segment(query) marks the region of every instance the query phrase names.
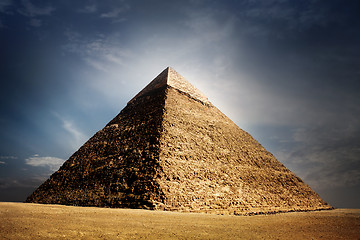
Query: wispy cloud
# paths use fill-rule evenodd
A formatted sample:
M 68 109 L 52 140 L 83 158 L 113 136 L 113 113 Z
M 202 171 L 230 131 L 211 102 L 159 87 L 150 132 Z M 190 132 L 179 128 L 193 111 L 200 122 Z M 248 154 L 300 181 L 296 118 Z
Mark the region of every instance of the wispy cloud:
M 315 27 L 324 27 L 341 22 L 344 19 L 338 18 L 341 15 L 339 9 L 337 1 L 308 1 L 298 4 L 288 0 L 269 0 L 265 1 L 259 0 L 254 0 L 250 1 L 243 1 L 240 5 L 237 16 L 244 26 L 239 31 L 245 32 L 249 36 L 264 37 L 287 38 L 291 38 L 295 35 L 301 36 L 301 33 Z M 334 18 L 336 14 L 338 17 Z M 241 21 L 245 19 L 248 21 Z
M 51 6 L 41 7 L 35 5 L 29 0 L 22 0 L 22 3 L 23 7 L 18 10 L 18 13 L 29 18 L 30 19 L 28 23 L 29 26 L 38 28 L 39 27 L 43 26 L 43 20 L 39 19 L 40 17 L 47 16 L 51 16 L 52 12 L 56 10 L 55 8 Z
M 287 143 L 287 148 L 275 154 L 285 165 L 296 172 L 301 172 L 305 181 L 315 188 L 339 187 L 360 186 L 360 144 L 359 133 L 360 129 L 356 129 L 348 126 L 316 126 L 312 128 L 300 128 L 294 131 L 292 144 Z
M 0 161 L 0 164 L 6 164 L 6 162 L 2 161 Z
M 33 18 L 33 19 L 30 20 L 29 25 L 33 27 L 41 27 L 43 23 L 42 24 L 42 20 Z
M 79 9 L 79 12 L 84 13 L 93 13 L 97 12 L 98 8 L 97 10 L 97 5 L 95 4 L 90 4 L 92 5 L 88 5 L 81 9 Z
M 22 0 L 22 3 L 24 8 L 19 10 L 20 13 L 25 16 L 30 17 L 35 17 L 40 16 L 51 15 L 54 10 L 55 12 L 55 8 L 51 6 L 41 7 L 36 6 L 29 0 Z
M 29 185 L 30 184 L 26 181 L 23 181 L 19 179 L 9 178 L 4 178 L 0 177 L 0 189 L 5 189 L 11 187 L 28 187 Z
M 84 134 L 74 125 L 72 121 L 66 118 L 55 112 L 53 112 L 54 116 L 55 116 L 62 122 L 62 126 L 64 130 L 70 134 L 71 138 L 72 139 L 68 141 L 73 149 L 77 149 L 79 147 L 86 141 L 88 137 Z
M 18 159 L 18 157 L 14 156 L 0 156 L 0 159 Z
M 77 144 L 82 143 L 84 142 L 85 136 L 82 132 L 75 127 L 70 121 L 63 119 L 63 128 L 71 134 L 74 138 Z
M 68 28 L 64 31 L 64 35 L 67 39 L 68 41 L 72 43 L 74 42 L 78 42 L 79 40 L 82 36 L 79 32 L 74 31 Z
M 0 13 L 7 14 L 9 14 L 8 10 L 11 6 L 14 3 L 10 0 L 0 0 Z M 2 28 L 6 28 L 6 26 L 1 20 L 0 18 L 0 29 Z
M 1 0 L 0 3 L 0 12 L 2 12 L 2 13 L 6 11 L 7 8 L 13 4 L 13 1 L 9 0 Z
M 28 177 L 20 178 L 22 177 L 13 178 L 15 177 L 0 177 L 0 189 L 5 190 L 5 189 L 20 188 L 33 188 L 37 187 L 46 180 L 49 176 L 55 170 L 52 170 L 51 173 L 36 174 L 32 176 Z
M 87 57 L 83 59 L 88 64 L 92 67 L 103 72 L 108 73 L 109 71 L 109 69 L 107 65 L 103 61 L 99 61 L 94 58 Z
M 116 19 L 120 17 L 120 14 L 125 12 L 129 10 L 130 8 L 130 6 L 128 5 L 124 5 L 124 6 L 112 9 L 111 11 L 104 13 L 101 14 L 100 17 L 105 18 L 110 18 L 114 19 L 114 18 Z
M 63 46 L 64 51 L 78 54 L 83 60 L 91 66 L 99 70 L 104 72 L 108 72 L 113 67 L 112 65 L 122 66 L 126 65 L 126 64 L 133 55 L 128 49 L 123 49 L 118 46 L 119 42 L 115 41 L 115 42 L 108 38 L 103 35 L 99 35 L 91 39 L 85 38 L 78 32 L 67 29 L 64 33 L 68 40 L 68 43 Z
M 57 170 L 63 163 L 65 160 L 60 158 L 47 156 L 48 157 L 41 157 L 37 154 L 25 159 L 25 164 L 36 167 L 49 167 L 50 170 L 53 171 Z

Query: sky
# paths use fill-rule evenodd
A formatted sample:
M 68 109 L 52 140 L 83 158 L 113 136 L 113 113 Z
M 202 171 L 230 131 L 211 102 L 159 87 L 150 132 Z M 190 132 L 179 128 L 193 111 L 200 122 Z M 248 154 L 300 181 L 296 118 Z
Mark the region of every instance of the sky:
M 0 0 L 0 201 L 22 201 L 55 171 L 84 143 L 122 110 L 130 99 L 168 66 L 172 67 L 207 96 L 212 103 L 244 130 L 248 132 L 280 161 L 308 184 L 326 201 L 336 208 L 360 208 L 360 17 L 360 2 L 356 0 L 229 0 L 183 0 L 179 1 L 159 0 L 61 0 Z

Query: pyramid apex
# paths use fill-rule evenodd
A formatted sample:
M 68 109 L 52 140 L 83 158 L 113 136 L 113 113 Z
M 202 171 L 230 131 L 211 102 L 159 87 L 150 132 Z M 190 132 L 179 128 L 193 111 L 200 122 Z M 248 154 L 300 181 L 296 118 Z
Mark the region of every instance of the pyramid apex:
M 207 97 L 199 90 L 190 83 L 182 76 L 175 70 L 172 67 L 168 66 L 154 79 L 142 90 L 133 98 L 128 102 L 128 104 L 132 103 L 138 98 L 147 94 L 154 90 L 162 87 L 167 86 L 177 89 L 177 90 L 186 94 L 190 97 L 201 102 L 206 105 L 210 105 L 211 104 Z

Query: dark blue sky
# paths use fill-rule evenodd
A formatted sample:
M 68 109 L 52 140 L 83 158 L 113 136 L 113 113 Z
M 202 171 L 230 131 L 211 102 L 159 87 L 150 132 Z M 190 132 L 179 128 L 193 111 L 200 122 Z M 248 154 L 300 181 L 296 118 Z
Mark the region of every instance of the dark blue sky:
M 167 66 L 171 66 L 203 92 L 209 100 L 243 129 L 251 134 L 283 163 L 305 181 L 327 201 L 335 207 L 360 208 L 360 17 L 360 2 L 353 0 L 272 0 L 222 1 L 200 0 L 166 1 L 89 0 L 85 1 L 0 0 L 0 201 L 22 201 L 89 138 L 115 116 L 131 98 Z

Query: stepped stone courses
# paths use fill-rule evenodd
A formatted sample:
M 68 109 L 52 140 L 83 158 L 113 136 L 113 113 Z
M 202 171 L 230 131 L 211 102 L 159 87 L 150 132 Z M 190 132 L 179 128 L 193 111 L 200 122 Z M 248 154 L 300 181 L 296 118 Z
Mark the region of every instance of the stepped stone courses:
M 26 202 L 49 203 L 85 206 L 143 208 L 177 211 L 225 214 L 251 214 L 277 212 L 331 209 L 312 189 L 277 160 L 246 132 L 241 129 L 209 102 L 207 98 L 173 69 L 167 68 L 145 88 L 135 96 L 117 116 L 91 138 L 63 164 L 61 168 L 56 172 L 31 195 L 27 198 Z

